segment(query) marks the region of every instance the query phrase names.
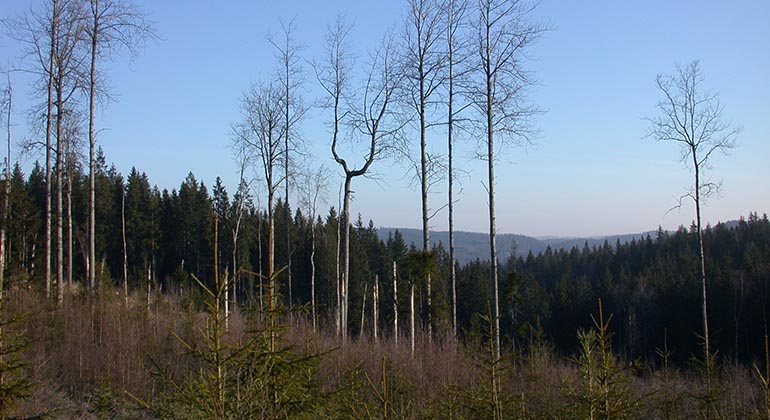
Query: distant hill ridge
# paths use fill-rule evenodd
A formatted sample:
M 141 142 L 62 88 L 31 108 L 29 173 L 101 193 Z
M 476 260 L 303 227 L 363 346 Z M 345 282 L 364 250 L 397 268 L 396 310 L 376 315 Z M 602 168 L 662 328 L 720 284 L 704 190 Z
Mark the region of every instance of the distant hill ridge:
M 618 241 L 622 244 L 627 243 L 635 239 L 645 238 L 649 234 L 654 240 L 658 231 L 651 231 L 643 233 L 615 235 L 603 237 L 554 237 L 536 238 L 524 235 L 514 234 L 497 234 L 498 258 L 502 260 L 510 255 L 514 239 L 516 244 L 516 254 L 526 256 L 530 251 L 535 255 L 545 251 L 548 246 L 555 250 L 562 249 L 581 248 L 587 243 L 589 247 L 600 246 L 604 244 L 605 240 L 614 246 Z M 485 233 L 455 231 L 455 249 L 456 259 L 461 263 L 466 263 L 476 259 L 489 260 L 489 235 Z M 401 233 L 407 245 L 413 244 L 417 246 L 422 243 L 422 229 L 381 227 L 377 229 L 379 238 L 384 241 L 397 230 Z M 447 250 L 449 236 L 447 231 L 430 231 L 431 243 L 435 245 L 441 242 Z

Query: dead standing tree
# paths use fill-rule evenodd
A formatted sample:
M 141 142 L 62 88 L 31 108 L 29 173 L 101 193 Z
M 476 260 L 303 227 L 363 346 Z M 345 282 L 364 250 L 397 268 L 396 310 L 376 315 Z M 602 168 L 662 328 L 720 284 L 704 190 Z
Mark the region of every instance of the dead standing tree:
M 719 191 L 720 184 L 705 180 L 704 171 L 710 168 L 710 159 L 715 152 L 727 153 L 736 146 L 736 138 L 741 129 L 723 121 L 724 108 L 716 93 L 704 93 L 700 90 L 703 77 L 697 59 L 684 67 L 677 66 L 677 72 L 672 75 L 657 75 L 656 86 L 662 92 L 664 97 L 657 105 L 659 116 L 647 119 L 651 125 L 646 136 L 658 141 L 673 142 L 681 147 L 681 161 L 693 170 L 694 181 L 688 192 L 680 198 L 676 208 L 681 207 L 683 200 L 688 198 L 693 200 L 695 208 L 702 300 L 704 359 L 707 376 L 710 377 L 712 356 L 710 348 L 709 328 L 707 306 L 707 280 L 701 219 L 701 205 L 706 199 Z
M 350 236 L 350 211 L 351 185 L 354 178 L 366 175 L 374 161 L 388 149 L 387 145 L 396 137 L 401 127 L 394 123 L 394 114 L 392 110 L 394 94 L 400 83 L 400 78 L 394 70 L 393 44 L 390 36 L 386 37 L 382 46 L 374 53 L 360 93 L 357 98 L 351 97 L 350 82 L 354 58 L 349 52 L 348 41 L 352 28 L 339 18 L 330 28 L 326 38 L 325 60 L 321 63 L 314 66 L 318 82 L 327 95 L 322 107 L 333 111 L 333 118 L 330 124 L 332 129 L 331 153 L 334 159 L 342 168 L 344 175 L 342 213 L 340 219 L 342 234 L 342 269 L 339 281 L 341 294 L 338 314 L 343 344 L 347 339 L 348 303 L 349 298 Z M 355 168 L 340 153 L 343 126 L 348 126 L 351 135 L 350 142 L 354 150 L 358 143 L 367 143 L 366 152 L 359 167 Z
M 520 0 L 478 0 L 475 26 L 478 56 L 476 80 L 470 86 L 471 99 L 481 116 L 479 124 L 485 136 L 481 146 L 486 150 L 478 156 L 487 162 L 488 174 L 487 184 L 489 216 L 491 274 L 494 292 L 494 325 L 496 353 L 500 358 L 500 321 L 498 268 L 496 240 L 495 190 L 495 165 L 496 155 L 504 146 L 530 142 L 535 131 L 530 120 L 538 111 L 526 98 L 527 89 L 534 83 L 533 78 L 522 66 L 527 57 L 525 50 L 540 38 L 547 28 L 527 21 L 527 16 L 535 6 Z

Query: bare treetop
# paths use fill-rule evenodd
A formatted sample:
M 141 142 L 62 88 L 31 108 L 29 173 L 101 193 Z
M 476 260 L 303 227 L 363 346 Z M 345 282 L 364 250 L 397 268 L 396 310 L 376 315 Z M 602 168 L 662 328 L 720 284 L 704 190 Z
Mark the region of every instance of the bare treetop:
M 681 153 L 680 160 L 690 168 L 701 172 L 705 169 L 710 169 L 710 159 L 714 152 L 729 153 L 736 145 L 736 138 L 742 128 L 723 121 L 724 107 L 719 100 L 718 93 L 700 91 L 704 78 L 697 59 L 684 67 L 677 65 L 675 74 L 657 75 L 655 84 L 665 97 L 656 104 L 660 114 L 653 118 L 646 118 L 651 123 L 646 136 L 659 141 L 679 143 Z M 719 190 L 719 183 L 701 181 L 698 186 L 700 197 L 706 198 Z M 694 190 L 685 196 L 694 199 Z

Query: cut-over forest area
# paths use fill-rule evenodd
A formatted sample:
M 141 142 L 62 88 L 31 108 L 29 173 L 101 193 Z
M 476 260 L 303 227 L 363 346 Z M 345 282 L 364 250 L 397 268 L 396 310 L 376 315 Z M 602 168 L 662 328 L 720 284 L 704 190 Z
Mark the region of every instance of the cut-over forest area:
M 495 206 L 498 164 L 509 147 L 532 145 L 540 130 L 533 120 L 543 112 L 527 95 L 539 82 L 528 66 L 531 46 L 554 29 L 531 18 L 537 4 L 518 0 L 408 0 L 399 26 L 362 58 L 353 48 L 353 26 L 343 15 L 328 25 L 320 57 L 304 57 L 295 20 L 281 21 L 281 33 L 267 35 L 276 70 L 245 87 L 227 141 L 240 177 L 234 191 L 218 176 L 209 186 L 191 171 L 177 188 L 157 188 L 138 162 L 127 175 L 117 170 L 99 144 L 100 118 L 113 94 L 108 82 L 110 65 L 122 53 L 135 58 L 148 41 L 160 38 L 149 18 L 130 0 L 49 0 L 36 2 L 24 15 L 0 19 L 3 39 L 20 44 L 25 56 L 7 70 L 0 110 L 7 148 L 0 184 L 0 419 L 118 419 L 770 419 L 770 356 L 767 313 L 770 306 L 770 219 L 755 211 L 712 226 L 702 221 L 701 207 L 722 187 L 705 174 L 713 168 L 711 157 L 734 149 L 741 127 L 729 124 L 717 95 L 702 89 L 703 73 L 697 59 L 655 79 L 660 100 L 644 137 L 677 145 L 693 179 L 676 207 L 694 210 L 692 225 L 619 240 L 523 252 L 498 250 L 496 217 L 512 210 Z M 381 235 L 364 208 L 352 210 L 354 187 L 386 160 L 406 165 L 420 194 L 420 242 L 407 242 L 397 228 Z M 461 170 L 454 165 L 457 139 L 476 144 L 474 159 L 483 163 L 489 226 L 486 258 L 457 259 L 454 221 Z M 16 98 L 12 78 L 20 74 L 33 78 L 28 135 L 14 140 Z M 322 116 L 330 169 L 312 156 L 303 132 L 310 108 Z M 436 218 L 447 216 L 447 242 L 430 237 Z M 338 206 L 329 206 L 329 191 L 339 188 Z M 19 144 L 24 159 L 10 154 Z M 341 185 L 330 185 L 337 171 Z

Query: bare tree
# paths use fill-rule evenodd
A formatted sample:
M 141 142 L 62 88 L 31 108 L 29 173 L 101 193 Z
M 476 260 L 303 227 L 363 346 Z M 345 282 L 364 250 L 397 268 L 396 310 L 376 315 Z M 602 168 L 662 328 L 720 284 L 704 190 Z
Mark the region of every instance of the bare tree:
M 39 11 L 32 9 L 28 14 L 16 20 L 4 19 L 2 22 L 5 30 L 11 37 L 24 45 L 24 52 L 27 58 L 31 58 L 35 61 L 30 67 L 24 69 L 40 77 L 39 84 L 40 91 L 45 91 L 46 106 L 41 118 L 45 126 L 45 141 L 42 145 L 45 152 L 45 218 L 44 275 L 46 298 L 51 297 L 52 254 L 52 179 L 51 171 L 54 112 L 54 93 L 60 21 L 62 7 L 59 0 L 51 0 Z M 33 149 L 37 144 L 27 145 Z
M 7 84 L 3 90 L 0 99 L 0 121 L 5 113 L 5 118 L 7 149 L 5 164 L 2 197 L 3 195 L 2 208 L 2 212 L 0 215 L 0 302 L 2 302 L 2 296 L 4 289 L 4 277 L 6 262 L 5 256 L 6 252 L 6 227 L 8 223 L 9 215 L 9 201 L 11 190 L 11 173 L 10 169 L 11 161 L 11 142 L 12 136 L 11 119 L 13 107 L 13 95 L 9 72 L 7 75 Z
M 500 324 L 498 267 L 496 242 L 495 189 L 495 155 L 502 146 L 531 141 L 534 131 L 530 119 L 538 110 L 526 100 L 527 88 L 533 84 L 533 79 L 523 66 L 526 56 L 525 49 L 539 39 L 546 29 L 527 21 L 527 16 L 535 6 L 522 0 L 479 0 L 477 7 L 478 16 L 475 25 L 478 54 L 478 81 L 471 86 L 472 101 L 482 116 L 480 125 L 485 135 L 482 146 L 486 151 L 479 156 L 488 163 L 488 176 L 487 185 L 489 214 L 491 273 L 494 292 L 495 343 L 497 356 L 500 357 Z
M 96 288 L 95 259 L 95 155 L 96 139 L 95 118 L 96 100 L 98 96 L 109 97 L 105 79 L 98 69 L 100 60 L 109 60 L 113 54 L 124 48 L 134 57 L 138 47 L 145 38 L 153 36 L 152 29 L 139 9 L 127 1 L 117 0 L 88 0 L 86 33 L 89 44 L 88 75 L 87 92 L 88 96 L 89 120 L 88 134 L 89 142 L 89 198 L 88 221 L 88 247 L 87 270 L 89 291 L 93 294 Z
M 467 55 L 463 49 L 464 45 L 460 33 L 465 20 L 468 4 L 468 0 L 447 0 L 444 6 L 444 16 L 446 20 L 443 27 L 445 32 L 446 50 L 446 83 L 447 117 L 447 146 L 448 153 L 447 158 L 448 200 L 447 204 L 448 210 L 449 249 L 450 267 L 450 278 L 452 313 L 452 325 L 453 335 L 457 336 L 457 295 L 454 236 L 454 183 L 455 179 L 454 160 L 454 132 L 456 115 L 465 107 L 455 108 L 455 102 L 456 90 L 455 85 L 457 64 L 462 64 Z M 459 73 L 460 77 L 467 72 L 462 70 Z
M 65 153 L 67 138 L 65 119 L 76 117 L 72 114 L 78 108 L 71 103 L 76 100 L 75 94 L 82 86 L 82 72 L 85 56 L 83 47 L 84 35 L 83 29 L 84 9 L 82 2 L 75 0 L 59 0 L 61 9 L 54 20 L 58 23 L 57 36 L 54 41 L 55 48 L 54 73 L 54 91 L 55 95 L 54 104 L 56 111 L 56 193 L 56 241 L 57 245 L 56 262 L 56 275 L 58 287 L 58 301 L 60 305 L 63 300 L 64 282 L 63 223 L 64 217 L 63 206 L 64 175 L 66 163 Z
M 390 141 L 395 138 L 401 127 L 394 121 L 392 107 L 394 93 L 400 82 L 399 76 L 394 72 L 393 41 L 387 36 L 384 43 L 372 56 L 371 65 L 367 72 L 363 87 L 358 98 L 352 98 L 349 89 L 353 56 L 348 52 L 347 39 L 351 32 L 351 27 L 338 18 L 335 25 L 331 26 L 327 35 L 326 56 L 323 63 L 314 66 L 318 81 L 327 96 L 323 106 L 333 112 L 331 124 L 332 131 L 331 154 L 344 172 L 343 208 L 340 220 L 342 231 L 342 269 L 340 281 L 341 301 L 339 315 L 343 342 L 347 341 L 349 275 L 350 215 L 351 184 L 353 179 L 365 175 L 376 158 L 385 152 Z M 357 143 L 367 143 L 366 152 L 357 168 L 340 154 L 343 124 L 350 128 L 350 140 L 354 148 Z
M 284 141 L 283 158 L 285 197 L 284 197 L 286 224 L 285 229 L 286 251 L 286 267 L 289 309 L 293 306 L 291 257 L 292 253 L 290 229 L 291 213 L 289 195 L 291 176 L 292 154 L 297 153 L 301 147 L 301 138 L 297 132 L 297 127 L 307 111 L 300 94 L 302 84 L 302 68 L 299 53 L 303 47 L 297 45 L 293 37 L 297 27 L 293 18 L 286 25 L 282 20 L 281 24 L 283 35 L 279 41 L 268 35 L 269 42 L 276 48 L 279 65 L 278 78 L 282 87 L 280 99 L 282 105 L 283 123 L 281 135 Z
M 315 223 L 318 207 L 321 203 L 324 203 L 328 194 L 328 182 L 330 171 L 323 165 L 313 172 L 306 172 L 301 174 L 300 200 L 300 204 L 306 209 L 310 222 L 309 226 L 311 237 L 310 268 L 311 267 L 310 277 L 311 291 L 311 311 L 312 323 L 314 332 L 317 331 L 316 278 L 316 273 L 315 258 L 316 244 Z
M 646 119 L 651 123 L 646 136 L 659 141 L 673 142 L 679 145 L 681 150 L 681 161 L 692 168 L 694 178 L 693 183 L 688 192 L 680 198 L 676 208 L 681 207 L 683 200 L 688 198 L 694 200 L 699 254 L 699 266 L 702 291 L 702 302 L 704 357 L 708 377 L 711 372 L 711 361 L 708 315 L 707 308 L 707 280 L 701 219 L 701 206 L 705 200 L 719 191 L 720 184 L 707 180 L 703 173 L 710 168 L 710 159 L 715 152 L 727 153 L 736 146 L 736 138 L 741 129 L 723 121 L 724 108 L 716 93 L 702 92 L 701 85 L 704 79 L 697 59 L 684 67 L 677 65 L 676 74 L 656 76 L 656 86 L 665 96 L 657 105 L 659 116 Z
M 236 141 L 241 143 L 250 156 L 250 160 L 256 162 L 263 175 L 268 198 L 267 207 L 268 236 L 267 247 L 267 272 L 265 276 L 268 280 L 268 311 L 276 311 L 277 305 L 276 272 L 274 268 L 275 257 L 274 253 L 275 235 L 274 199 L 279 186 L 284 180 L 278 169 L 284 152 L 281 134 L 282 114 L 280 107 L 281 92 L 277 84 L 266 82 L 253 84 L 243 95 L 240 108 L 242 121 L 233 126 L 233 131 Z M 275 336 L 271 333 L 271 349 L 275 348 Z M 275 316 L 269 318 L 274 322 Z
M 421 193 L 422 210 L 423 251 L 428 252 L 430 248 L 430 220 L 435 214 L 430 214 L 429 191 L 432 184 L 438 181 L 434 176 L 436 172 L 436 156 L 429 156 L 427 141 L 427 131 L 429 127 L 436 124 L 429 121 L 429 113 L 436 104 L 435 97 L 442 84 L 444 75 L 445 53 L 441 43 L 443 19 L 441 7 L 438 0 L 409 0 L 403 37 L 403 70 L 405 78 L 404 89 L 408 106 L 417 116 L 420 150 L 420 160 L 416 163 Z M 425 279 L 426 283 L 427 315 L 427 328 L 429 340 L 432 336 L 432 286 L 431 275 L 427 274 Z

